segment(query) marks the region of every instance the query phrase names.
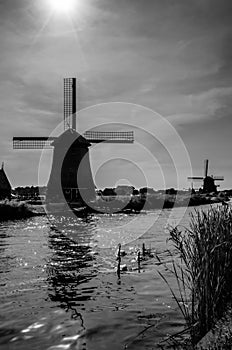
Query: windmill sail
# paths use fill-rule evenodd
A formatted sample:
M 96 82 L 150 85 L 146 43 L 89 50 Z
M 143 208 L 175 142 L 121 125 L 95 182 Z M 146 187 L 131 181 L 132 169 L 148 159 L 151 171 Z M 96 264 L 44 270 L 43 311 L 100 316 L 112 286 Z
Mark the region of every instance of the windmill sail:
M 76 78 L 65 78 L 64 81 L 64 130 L 70 129 L 71 128 L 76 131 Z
M 133 131 L 123 132 L 109 132 L 91 131 L 87 131 L 82 135 L 91 143 L 98 143 L 102 142 L 113 143 L 133 143 L 134 141 L 134 136 Z
M 99 143 L 103 142 L 110 143 L 134 143 L 134 135 L 133 131 L 123 132 L 110 132 L 90 131 L 86 131 L 83 135 L 85 139 L 91 143 Z M 13 149 L 39 149 L 37 150 L 46 149 L 53 149 L 52 142 L 58 138 L 56 137 L 13 137 Z
M 186 179 L 190 180 L 197 181 L 201 181 L 205 178 L 201 177 L 198 177 L 194 176 L 193 177 L 189 177 Z
M 204 177 L 207 177 L 208 175 L 208 164 L 209 162 L 207 158 L 204 162 Z
M 224 176 L 213 176 L 213 179 L 217 181 L 224 181 Z
M 52 147 L 51 143 L 57 138 L 54 137 L 13 137 L 13 149 L 51 149 Z

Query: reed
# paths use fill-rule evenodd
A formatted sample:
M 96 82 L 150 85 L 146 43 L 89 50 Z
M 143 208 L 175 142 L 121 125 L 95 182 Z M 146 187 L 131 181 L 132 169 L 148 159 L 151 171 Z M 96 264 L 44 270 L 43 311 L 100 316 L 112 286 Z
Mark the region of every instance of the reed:
M 207 211 L 202 210 L 196 211 L 191 215 L 190 222 L 190 227 L 181 230 L 177 227 L 170 230 L 170 239 L 178 254 L 179 260 L 174 259 L 174 253 L 172 253 L 172 266 L 167 268 L 174 274 L 177 282 L 177 293 L 171 287 L 166 277 L 160 273 L 161 276 L 170 287 L 172 294 L 178 305 L 185 319 L 188 331 L 190 330 L 191 341 L 194 346 L 215 324 L 223 315 L 232 299 L 232 285 L 231 281 L 232 271 L 232 211 L 230 207 L 225 206 L 215 208 L 211 208 Z

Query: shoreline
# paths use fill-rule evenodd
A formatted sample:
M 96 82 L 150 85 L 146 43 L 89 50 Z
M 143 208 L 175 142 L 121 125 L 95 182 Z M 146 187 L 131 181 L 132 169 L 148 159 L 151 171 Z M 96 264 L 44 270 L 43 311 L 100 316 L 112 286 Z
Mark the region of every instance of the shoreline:
M 33 210 L 33 208 L 31 207 L 24 201 L 17 202 L 13 201 L 4 201 L 0 202 L 0 222 L 4 221 L 13 220 L 21 220 L 26 219 L 31 217 L 45 215 L 45 211 L 40 210 L 38 211 Z
M 149 195 L 142 197 L 135 196 L 131 197 L 126 196 L 110 197 L 100 197 L 93 201 L 91 205 L 79 205 L 81 204 L 72 202 L 68 203 L 54 203 L 48 204 L 52 207 L 50 214 L 58 214 L 71 211 L 77 216 L 100 213 L 106 213 L 110 214 L 114 213 L 137 214 L 141 213 L 142 211 L 160 209 L 171 209 L 175 207 L 188 207 L 219 203 L 227 205 L 229 198 L 217 196 L 202 195 L 182 196 L 169 195 L 162 196 Z M 41 202 L 31 201 L 18 201 L 20 202 L 4 200 L 0 202 L 0 222 L 2 221 L 24 219 L 36 216 L 46 215 L 46 211 L 45 206 L 48 205 Z

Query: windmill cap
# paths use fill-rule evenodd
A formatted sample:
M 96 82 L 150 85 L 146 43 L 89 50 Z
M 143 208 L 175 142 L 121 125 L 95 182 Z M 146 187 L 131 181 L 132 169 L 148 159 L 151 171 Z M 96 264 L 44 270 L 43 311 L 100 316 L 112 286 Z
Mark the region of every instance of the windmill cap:
M 66 145 L 67 143 L 71 145 L 71 144 L 75 143 L 74 142 L 78 144 L 83 145 L 86 147 L 88 147 L 91 145 L 88 140 L 76 131 L 71 129 L 68 129 L 60 135 L 57 139 L 53 141 L 52 146 L 55 146 L 64 144 Z

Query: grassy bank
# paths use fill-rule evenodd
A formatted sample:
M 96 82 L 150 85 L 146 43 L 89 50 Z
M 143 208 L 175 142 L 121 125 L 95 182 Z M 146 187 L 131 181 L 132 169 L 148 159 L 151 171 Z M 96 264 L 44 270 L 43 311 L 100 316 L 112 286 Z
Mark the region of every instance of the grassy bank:
M 0 201 L 0 221 L 7 220 L 21 219 L 26 218 L 37 215 L 38 214 L 31 209 L 25 202 L 20 202 L 4 200 L 5 201 Z
M 188 194 L 184 195 L 152 194 L 148 194 L 146 195 L 122 196 L 104 196 L 98 197 L 92 203 L 93 208 L 96 208 L 96 210 L 113 212 L 118 211 L 131 211 L 138 212 L 142 210 L 147 210 L 167 208 L 180 207 L 195 206 L 207 204 L 218 203 L 224 199 L 221 197 L 214 197 L 207 195 L 192 195 Z
M 223 206 L 216 208 L 212 208 L 207 211 L 197 211 L 191 216 L 190 229 L 180 230 L 176 227 L 170 231 L 170 239 L 178 253 L 179 257 L 179 261 L 173 260 L 172 267 L 172 271 L 175 275 L 179 291 L 178 295 L 171 289 L 173 295 L 185 319 L 187 327 L 190 333 L 191 341 L 193 345 L 197 344 L 202 337 L 212 329 L 220 318 L 225 314 L 232 299 L 232 285 L 231 281 L 232 271 L 232 209 L 228 206 Z M 162 276 L 167 283 L 166 277 Z

